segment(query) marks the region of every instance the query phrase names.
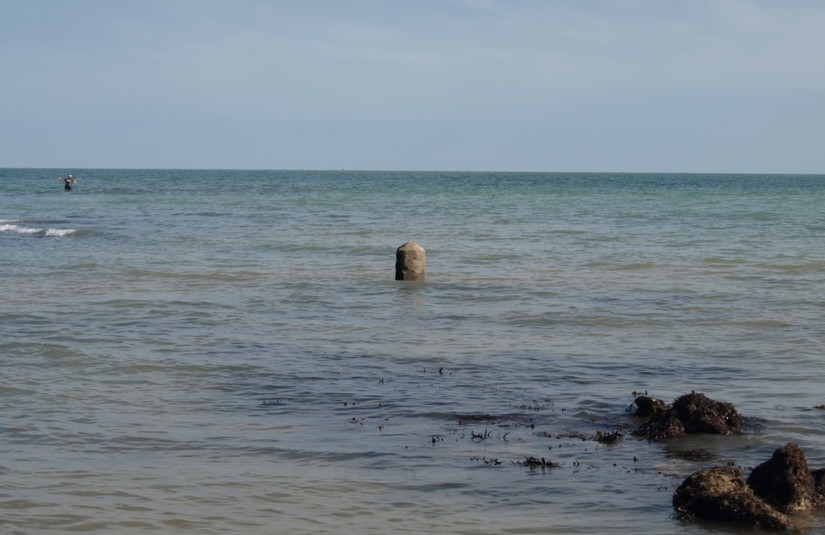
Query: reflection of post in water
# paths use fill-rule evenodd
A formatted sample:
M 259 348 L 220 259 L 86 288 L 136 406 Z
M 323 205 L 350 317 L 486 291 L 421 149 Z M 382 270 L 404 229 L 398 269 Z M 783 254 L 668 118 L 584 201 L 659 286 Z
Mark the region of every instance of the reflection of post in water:
M 396 250 L 396 271 L 395 280 L 412 281 L 424 281 L 425 277 L 425 250 L 420 246 L 414 242 L 407 242 Z
M 71 191 L 76 183 L 76 180 L 71 174 L 66 177 L 59 177 L 59 180 L 62 180 L 64 183 L 64 191 Z

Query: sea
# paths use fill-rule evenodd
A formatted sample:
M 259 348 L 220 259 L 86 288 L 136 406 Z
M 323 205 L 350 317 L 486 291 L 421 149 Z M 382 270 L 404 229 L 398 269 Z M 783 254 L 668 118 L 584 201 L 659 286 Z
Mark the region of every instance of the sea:
M 812 469 L 825 467 L 825 178 L 805 175 L 77 169 L 0 169 L 0 534 L 204 534 L 745 534 L 749 529 L 676 518 L 671 501 L 676 487 L 695 470 L 728 463 L 748 471 L 790 442 L 799 443 Z M 696 435 L 658 441 L 636 438 L 632 403 L 640 393 L 669 402 L 690 391 L 733 404 L 746 421 L 743 433 L 726 436 Z M 411 240 L 426 249 L 426 281 L 395 281 L 396 249 Z M 797 517 L 804 533 L 825 533 L 825 512 Z M 58 177 L 72 172 L 78 181 L 67 193 Z

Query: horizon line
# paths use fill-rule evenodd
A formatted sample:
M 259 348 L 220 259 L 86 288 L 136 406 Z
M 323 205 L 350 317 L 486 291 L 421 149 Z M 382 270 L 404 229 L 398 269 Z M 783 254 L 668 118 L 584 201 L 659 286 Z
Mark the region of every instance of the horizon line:
M 394 169 L 302 168 L 232 168 L 216 167 L 212 168 L 204 167 L 88 167 L 82 166 L 68 167 L 0 166 L 4 170 L 53 170 L 67 172 L 67 168 L 90 171 L 113 170 L 173 171 L 240 171 L 263 172 L 348 172 L 371 173 L 490 173 L 537 174 L 618 174 L 657 175 L 752 175 L 756 176 L 779 175 L 825 176 L 824 172 L 754 172 L 732 171 L 627 171 L 623 170 L 609 171 L 600 170 L 580 171 L 550 170 L 516 170 L 494 169 L 490 170 L 420 169 Z

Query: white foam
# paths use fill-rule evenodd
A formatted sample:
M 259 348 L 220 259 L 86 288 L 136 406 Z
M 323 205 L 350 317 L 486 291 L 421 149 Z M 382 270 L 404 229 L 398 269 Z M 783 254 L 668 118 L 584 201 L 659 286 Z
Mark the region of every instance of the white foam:
M 0 232 L 7 232 L 25 235 L 42 234 L 46 237 L 64 237 L 75 233 L 77 229 L 69 229 L 47 228 L 47 229 L 28 227 L 0 221 Z
M 45 236 L 56 237 L 63 237 L 75 233 L 77 229 L 54 229 L 50 228 L 45 231 Z
M 23 227 L 18 225 L 10 224 L 0 224 L 0 232 L 12 232 L 20 234 L 33 234 L 38 233 L 42 231 L 42 229 L 33 228 L 29 227 Z

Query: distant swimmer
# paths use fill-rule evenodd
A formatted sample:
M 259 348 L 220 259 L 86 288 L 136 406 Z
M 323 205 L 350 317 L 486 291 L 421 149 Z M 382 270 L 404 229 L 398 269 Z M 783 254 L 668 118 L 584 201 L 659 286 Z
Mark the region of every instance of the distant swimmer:
M 59 180 L 62 180 L 64 183 L 64 190 L 67 191 L 71 191 L 76 183 L 76 180 L 71 174 L 66 177 L 59 177 Z

